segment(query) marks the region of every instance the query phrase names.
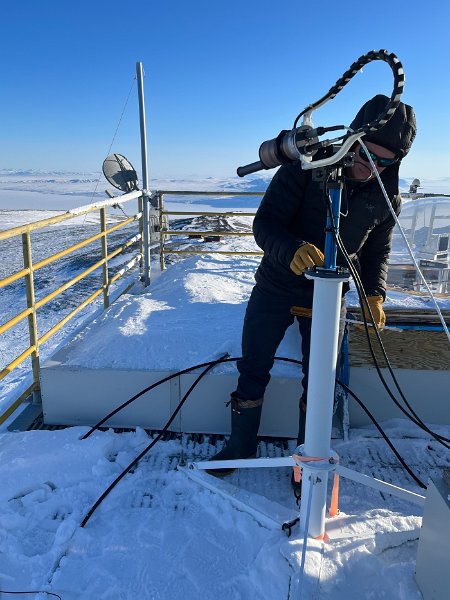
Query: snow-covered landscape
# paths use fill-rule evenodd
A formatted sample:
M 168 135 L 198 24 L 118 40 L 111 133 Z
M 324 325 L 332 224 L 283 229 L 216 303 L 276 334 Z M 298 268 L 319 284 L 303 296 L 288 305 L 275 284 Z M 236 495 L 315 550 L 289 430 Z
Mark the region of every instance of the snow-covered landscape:
M 166 435 L 101 504 L 84 529 L 79 524 L 98 497 L 151 440 L 153 435 L 139 428 L 128 432 L 100 431 L 81 441 L 87 427 L 7 433 L 8 421 L 0 431 L 0 592 L 22 592 L 23 598 L 103 599 L 196 600 L 293 600 L 297 598 L 419 600 L 422 596 L 413 576 L 423 513 L 421 507 L 343 479 L 340 490 L 340 514 L 327 522 L 328 542 L 308 540 L 304 577 L 301 568 L 303 544 L 297 525 L 289 539 L 280 527 L 284 520 L 295 517 L 298 510 L 290 483 L 290 468 L 246 469 L 235 472 L 223 482 L 224 495 L 213 492 L 187 476 L 179 463 L 208 459 L 225 443 L 222 437 L 203 435 Z M 152 259 L 153 280 L 149 291 L 137 287 L 132 295 L 125 295 L 80 332 L 83 320 L 101 306 L 94 305 L 44 347 L 40 355 L 44 361 L 67 339 L 81 340 L 92 331 L 102 331 L 103 341 L 87 353 L 71 353 L 72 364 L 96 366 L 117 361 L 124 366 L 178 369 L 215 358 L 223 352 L 239 356 L 241 324 L 259 258 L 201 255 L 179 260 L 168 258 L 168 268 L 160 273 L 157 252 Z M 95 174 L 0 171 L 0 231 L 104 198 L 104 183 Z M 335 439 L 332 444 L 343 465 L 419 493 L 424 493 L 403 469 L 374 426 L 351 430 L 349 440 Z M 424 483 L 450 465 L 450 451 L 407 420 L 383 422 L 383 428 L 408 465 Z M 47 255 L 99 230 L 97 217 L 81 218 L 34 235 L 35 256 Z M 211 191 L 264 191 L 270 178 L 264 176 L 251 179 L 153 180 L 151 189 Z M 254 212 L 260 199 L 236 195 L 228 197 L 166 197 L 166 208 L 173 210 L 217 210 Z M 62 262 L 58 270 L 47 270 L 36 284 L 39 294 L 52 289 L 97 256 L 82 249 Z M 41 328 L 46 331 L 97 284 L 93 275 L 72 299 L 68 294 L 42 312 Z M 0 337 L 0 354 L 3 364 L 28 343 L 26 325 L 16 327 Z M 18 284 L 2 288 L 2 323 L 9 319 L 24 301 L 24 287 Z M 169 318 L 172 332 L 159 348 L 148 348 L 136 329 L 143 323 L 157 329 Z M 20 269 L 21 249 L 18 244 L 0 243 L 0 277 Z M 295 448 L 295 441 L 263 439 L 259 443 L 259 456 L 288 456 Z M 26 381 L 26 365 L 2 385 L 0 412 Z M 408 302 L 418 310 L 432 307 L 429 299 L 390 291 L 387 304 L 398 305 Z M 224 238 L 219 249 L 258 250 L 252 238 Z M 298 357 L 298 332 L 290 330 L 282 344 L 281 354 Z M 424 190 L 440 194 L 450 193 L 450 177 L 435 182 L 421 181 Z M 228 217 L 226 227 L 240 231 L 251 226 L 251 217 Z M 172 224 L 181 230 L 201 229 L 205 222 L 176 218 Z M 208 249 L 219 247 L 199 241 L 182 239 L 172 243 Z M 208 305 L 215 322 L 204 323 L 199 307 Z M 450 437 L 450 425 L 429 425 L 441 436 Z M 263 518 L 232 500 L 243 495 L 248 506 L 257 508 Z M 396 236 L 394 252 L 399 260 L 407 254 Z M 119 210 L 108 211 L 111 222 L 124 216 Z M 448 222 L 440 221 L 439 229 L 450 233 L 450 209 Z M 277 365 L 278 372 L 291 372 L 298 367 Z M 449 297 L 439 298 L 440 307 L 449 308 Z M 407 217 L 413 199 L 405 199 L 404 212 Z M 187 341 L 195 335 L 197 342 L 194 351 Z M 450 207 L 450 198 L 441 198 L 445 210 Z M 202 473 L 204 481 L 215 483 L 215 478 Z M 119 245 L 129 231 L 113 240 Z M 405 192 L 411 181 L 401 180 Z M 113 355 L 118 344 L 122 355 Z
M 44 172 L 29 170 L 4 170 L 0 171 L 0 231 L 26 223 L 54 216 L 64 211 L 105 198 L 104 188 L 112 189 L 101 174 L 95 173 Z M 97 233 L 100 227 L 98 214 L 94 213 L 35 232 L 32 237 L 34 261 Z M 227 179 L 202 178 L 153 180 L 151 190 L 176 190 L 252 192 L 265 191 L 273 172 L 247 178 L 231 177 Z M 100 258 L 100 245 L 94 244 L 73 253 L 67 257 L 35 273 L 35 281 L 38 297 L 44 296 L 80 271 Z M 260 201 L 258 196 L 165 196 L 166 209 L 176 211 L 186 210 L 255 212 Z M 38 311 L 38 325 L 41 336 L 100 284 L 101 272 L 97 270 L 79 284 L 73 293 L 71 289 Z M 28 325 L 23 321 L 0 338 L 0 356 L 4 365 L 28 346 Z M 41 348 L 41 357 L 44 361 L 50 355 L 81 326 L 86 316 L 101 308 L 102 302 L 98 300 L 79 314 Z M 18 392 L 27 388 L 31 381 L 27 375 L 30 364 L 26 361 L 0 384 L 0 410 L 8 404 Z M 0 276 L 4 277 L 23 267 L 20 237 L 0 243 Z M 24 280 L 20 280 L 1 290 L 3 323 L 17 313 L 17 308 L 26 309 Z M 194 240 L 171 240 L 174 245 L 181 243 L 181 247 L 194 246 L 207 249 L 259 250 L 252 238 L 226 238 L 217 245 Z M 405 197 L 402 216 L 406 230 L 411 224 L 413 203 L 421 203 L 424 207 L 418 220 L 418 234 L 425 238 L 431 209 L 426 199 L 417 201 Z M 249 257 L 240 261 L 247 273 L 247 288 L 235 304 L 240 305 L 235 322 L 239 321 L 259 259 Z M 200 229 L 217 225 L 214 220 L 174 218 L 179 229 Z M 450 192 L 450 178 L 421 182 L 424 190 L 444 194 Z M 403 241 L 396 229 L 392 255 L 395 262 L 410 262 Z M 135 202 L 129 202 L 122 208 L 108 210 L 108 218 L 112 223 L 136 211 Z M 226 227 L 237 231 L 250 230 L 252 217 L 228 218 Z M 439 221 L 440 231 L 450 231 L 450 198 L 440 198 L 440 211 L 449 218 Z M 110 250 L 118 246 L 135 231 L 132 225 L 110 236 Z M 131 250 L 110 263 L 112 275 L 131 253 Z M 159 274 L 159 257 L 155 250 L 152 263 L 153 279 Z M 401 185 L 403 190 L 408 190 L 411 181 L 403 179 Z M 175 260 L 169 255 L 167 259 L 169 265 Z M 227 288 L 225 296 L 231 292 Z
M 279 521 L 279 528 L 258 521 L 257 517 L 234 507 L 233 502 L 200 486 L 176 468 L 183 450 L 185 459 L 208 459 L 218 446 L 206 437 L 186 436 L 176 440 L 159 442 L 133 473 L 128 475 L 102 504 L 83 530 L 79 525 L 92 503 L 150 441 L 144 430 L 128 433 L 98 432 L 83 442 L 80 438 L 87 428 L 71 428 L 61 431 L 38 431 L 1 435 L 1 487 L 0 590 L 48 590 L 65 599 L 147 599 L 193 600 L 197 598 L 291 600 L 299 598 L 299 572 L 302 542 L 297 528 L 289 539 L 281 529 L 281 516 L 296 515 L 288 468 L 242 470 L 227 478 L 227 484 L 245 491 L 248 504 Z M 345 480 L 341 481 L 340 516 L 328 523 L 330 544 L 309 540 L 305 587 L 305 598 L 418 600 L 422 597 L 413 578 L 421 520 L 421 509 Z M 354 432 L 349 441 L 336 440 L 332 446 L 340 454 L 342 462 L 368 474 L 419 491 L 407 479 L 396 461 L 372 427 Z M 450 456 L 427 437 L 403 422 L 391 422 L 385 430 L 413 469 L 425 479 L 450 463 Z M 264 457 L 292 453 L 295 443 L 284 444 L 261 441 L 259 451 Z M 441 433 L 448 435 L 448 428 L 440 428 Z
M 30 171 L 4 171 L 0 172 L 0 231 L 31 222 L 48 218 L 91 202 L 103 200 L 106 196 L 103 190 L 110 187 L 101 174 L 65 173 L 45 173 Z M 92 213 L 45 229 L 32 234 L 34 262 L 99 232 L 100 225 L 98 213 Z M 35 282 L 38 298 L 50 292 L 100 258 L 100 245 L 97 243 L 81 249 L 35 273 Z M 42 308 L 38 314 L 38 327 L 41 336 L 83 299 L 100 286 L 101 270 L 97 270 L 75 287 L 75 295 L 71 289 Z M 189 180 L 159 180 L 154 182 L 153 189 L 173 190 L 224 191 L 228 189 L 248 191 L 264 191 L 269 180 L 266 176 L 247 181 L 203 179 Z M 172 196 L 166 206 L 172 210 L 210 210 L 223 209 L 227 211 L 240 210 L 255 211 L 259 201 L 258 197 L 218 197 Z M 26 348 L 28 343 L 28 324 L 24 321 L 0 337 L 0 355 L 2 364 L 6 364 Z M 0 277 L 5 277 L 23 268 L 21 238 L 19 237 L 0 243 Z M 27 388 L 31 381 L 26 375 L 30 363 L 26 362 L 0 383 L 0 410 L 10 403 L 13 397 Z M 26 302 L 24 281 L 20 280 L 2 289 L 2 314 L 4 323 L 21 309 L 26 309 Z M 95 303 L 83 311 L 41 348 L 41 357 L 45 360 L 68 337 L 82 324 L 85 317 L 103 305 L 99 298 Z M 137 212 L 136 202 L 129 202 L 121 208 L 108 210 L 110 224 Z M 132 224 L 108 237 L 111 250 L 119 246 L 137 230 Z M 132 249 L 110 262 L 111 274 L 131 256 Z M 152 262 L 153 277 L 159 270 L 159 259 L 155 252 Z M 247 217 L 239 225 L 247 229 L 252 223 Z M 253 242 L 249 242 L 252 249 L 258 250 Z

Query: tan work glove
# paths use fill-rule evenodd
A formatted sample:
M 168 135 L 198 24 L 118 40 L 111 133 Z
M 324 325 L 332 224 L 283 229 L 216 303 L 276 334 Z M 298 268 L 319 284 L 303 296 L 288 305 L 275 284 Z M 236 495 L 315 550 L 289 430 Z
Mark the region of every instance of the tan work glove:
M 306 242 L 300 246 L 295 253 L 290 265 L 290 269 L 297 275 L 302 275 L 307 268 L 315 266 L 323 266 L 324 260 L 324 254 L 315 246 Z
M 367 300 L 371 310 L 375 324 L 376 324 L 378 331 L 380 331 L 384 328 L 386 321 L 386 316 L 384 311 L 382 307 L 383 301 L 383 296 L 368 296 Z M 364 302 L 363 310 L 369 326 L 373 324 L 372 323 L 368 309 L 366 304 Z

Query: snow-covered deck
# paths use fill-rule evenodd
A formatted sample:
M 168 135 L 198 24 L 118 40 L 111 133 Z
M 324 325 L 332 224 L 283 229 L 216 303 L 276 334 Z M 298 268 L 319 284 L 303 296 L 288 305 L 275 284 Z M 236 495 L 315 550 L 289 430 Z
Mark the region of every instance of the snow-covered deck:
M 171 374 L 216 359 L 227 352 L 231 358 L 240 356 L 241 331 L 247 300 L 253 285 L 257 258 L 228 258 L 220 255 L 195 257 L 174 264 L 156 278 L 148 292 L 124 297 L 114 304 L 104 315 L 88 326 L 69 344 L 54 355 L 42 368 L 42 387 L 44 418 L 47 423 L 86 424 L 95 422 L 142 389 Z M 226 363 L 218 366 L 199 383 L 172 427 L 174 431 L 225 433 L 229 430 L 229 409 L 225 405 L 236 385 L 237 371 L 234 363 Z M 267 394 L 261 435 L 296 436 L 298 403 L 301 391 L 300 367 L 277 362 Z M 173 379 L 148 393 L 111 419 L 108 425 L 162 428 L 186 391 L 198 376 L 201 369 Z M 280 347 L 278 355 L 300 359 L 297 329 L 291 329 Z
M 143 430 L 127 433 L 97 432 L 85 441 L 80 439 L 87 429 L 78 427 L 57 431 L 37 431 L 0 435 L 1 459 L 0 519 L 3 527 L 0 538 L 1 590 L 47 590 L 66 600 L 122 599 L 219 600 L 296 600 L 300 598 L 327 600 L 359 600 L 372 597 L 389 600 L 420 600 L 422 596 L 414 578 L 422 508 L 343 478 L 340 488 L 340 515 L 326 523 L 331 543 L 309 540 L 302 595 L 300 595 L 302 541 L 297 525 L 289 539 L 281 529 L 283 519 L 298 512 L 290 484 L 290 468 L 244 469 L 226 478 L 229 498 L 213 493 L 176 470 L 182 451 L 186 460 L 206 460 L 221 447 L 207 437 L 183 436 L 181 440 L 161 441 L 102 503 L 83 530 L 79 525 L 93 503 L 126 466 L 151 441 Z M 337 440 L 333 445 L 344 465 L 420 493 L 372 426 L 352 434 L 348 442 Z M 392 421 L 385 430 L 410 467 L 424 481 L 439 474 L 442 467 L 450 465 L 449 453 L 422 432 L 403 421 Z M 295 443 L 260 443 L 259 455 L 273 457 L 292 453 Z M 247 504 L 269 517 L 263 521 L 249 511 L 234 507 L 233 496 L 244 497 Z M 437 427 L 439 434 L 448 436 L 448 428 Z M 212 484 L 216 479 L 205 474 Z
M 130 397 L 159 380 L 184 369 L 213 360 L 226 353 L 233 357 L 239 356 L 242 325 L 247 300 L 253 285 L 258 259 L 229 257 L 218 255 L 204 255 L 177 262 L 157 276 L 146 293 L 124 296 L 104 314 L 88 326 L 69 344 L 54 355 L 42 368 L 42 391 L 45 422 L 61 424 L 91 424 L 98 421 Z M 229 409 L 224 405 L 236 384 L 237 372 L 234 364 L 227 363 L 218 366 L 199 383 L 171 427 L 173 431 L 212 433 L 227 433 L 229 429 Z M 267 391 L 260 434 L 278 437 L 296 437 L 298 400 L 301 392 L 300 367 L 277 361 L 272 372 L 272 379 Z M 448 392 L 450 385 L 450 371 L 446 369 L 429 370 L 401 367 L 396 374 L 406 396 L 422 419 L 427 422 L 449 424 Z M 146 394 L 108 421 L 111 426 L 139 426 L 156 429 L 162 428 L 201 370 L 178 376 Z M 373 366 L 364 364 L 350 369 L 350 387 L 364 401 L 378 420 L 401 417 L 401 413 L 381 386 Z M 278 356 L 301 359 L 299 334 L 295 323 L 288 331 L 279 349 Z M 386 306 L 394 307 L 405 303 L 419 311 L 429 305 L 422 297 L 391 293 Z M 350 424 L 359 426 L 369 423 L 368 416 L 350 400 Z
M 326 523 L 331 543 L 309 540 L 302 593 L 300 595 L 302 543 L 297 528 L 289 540 L 279 527 L 272 527 L 233 505 L 233 496 L 246 496 L 247 503 L 274 519 L 296 513 L 289 468 L 243 469 L 226 478 L 229 498 L 211 492 L 175 470 L 182 456 L 187 462 L 210 458 L 224 443 L 210 436 L 182 435 L 170 441 L 160 441 L 101 504 L 84 530 L 79 525 L 97 498 L 150 441 L 143 429 L 119 434 L 109 429 L 82 440 L 84 426 L 56 431 L 35 431 L 0 434 L 0 589 L 14 591 L 45 590 L 67 600 L 127 599 L 208 600 L 293 600 L 300 597 L 340 600 L 373 598 L 415 600 L 423 598 L 414 577 L 422 508 L 344 479 L 340 483 L 340 515 Z M 50 360 L 43 369 L 44 410 L 67 419 L 92 421 L 91 409 L 100 416 L 164 373 L 217 357 L 222 352 L 240 354 L 240 335 L 246 299 L 251 288 L 256 261 L 204 257 L 174 265 L 153 282 L 150 293 L 124 297 Z M 351 430 L 349 439 L 332 442 L 342 465 L 420 493 L 373 426 Z M 450 465 L 448 450 L 404 418 L 384 424 L 385 432 L 414 472 L 424 483 Z M 410 385 L 408 372 L 401 380 L 411 401 L 425 400 L 429 406 L 414 406 L 426 421 L 432 399 L 444 407 L 448 394 L 448 380 L 444 378 L 441 389 L 434 385 L 441 372 L 423 373 L 425 384 L 419 378 Z M 223 406 L 228 393 L 217 385 L 218 377 L 236 379 L 232 366 L 216 367 L 216 383 L 188 403 L 198 402 L 190 423 L 205 416 L 205 405 L 211 397 L 228 424 L 229 413 Z M 265 415 L 271 402 L 287 402 L 282 408 L 295 407 L 299 391 L 298 368 L 279 364 L 274 369 L 274 381 L 285 379 L 295 383 L 295 391 L 266 398 Z M 294 441 L 259 442 L 258 456 L 284 457 L 294 451 Z M 143 398 L 140 413 L 127 416 L 132 420 L 161 410 L 160 419 L 170 412 L 163 395 Z M 368 401 L 368 376 L 375 382 L 375 374 L 354 369 L 351 375 L 351 387 L 359 390 L 356 374 L 361 373 L 360 397 Z M 278 354 L 298 357 L 298 334 L 294 328 L 289 331 Z M 370 396 L 370 407 L 376 415 L 383 403 L 379 391 Z M 448 424 L 432 428 L 442 436 L 450 437 Z M 178 427 L 186 430 L 186 413 Z M 174 398 L 181 396 L 174 384 Z M 60 375 L 59 386 L 50 389 Z

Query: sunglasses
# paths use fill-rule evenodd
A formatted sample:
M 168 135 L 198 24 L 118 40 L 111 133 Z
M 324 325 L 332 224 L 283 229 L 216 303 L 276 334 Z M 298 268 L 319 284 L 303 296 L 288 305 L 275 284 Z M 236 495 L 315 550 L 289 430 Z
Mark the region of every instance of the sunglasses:
M 380 157 L 370 150 L 367 155 L 367 151 L 361 146 L 359 146 L 359 155 L 364 161 L 369 162 L 369 155 L 373 162 L 378 164 L 379 167 L 386 167 L 390 166 L 398 161 L 397 157 L 392 158 L 388 158 Z

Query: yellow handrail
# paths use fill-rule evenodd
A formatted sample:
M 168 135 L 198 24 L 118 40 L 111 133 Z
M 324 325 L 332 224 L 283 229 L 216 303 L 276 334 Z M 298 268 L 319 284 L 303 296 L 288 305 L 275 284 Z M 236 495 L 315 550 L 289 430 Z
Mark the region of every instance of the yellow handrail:
M 261 251 L 233 251 L 211 250 L 171 250 L 164 252 L 167 254 L 197 254 L 201 255 L 210 254 L 214 254 L 235 255 L 244 256 L 248 255 L 253 256 L 262 256 L 264 253 Z
M 122 275 L 139 261 L 142 274 L 144 253 L 143 240 L 143 197 L 139 191 L 120 196 L 120 203 L 138 199 L 138 213 L 121 221 L 112 227 L 106 228 L 106 208 L 112 206 L 118 202 L 117 198 L 81 207 L 56 216 L 23 225 L 4 231 L 0 231 L 0 242 L 21 235 L 24 255 L 24 268 L 0 280 L 0 289 L 25 277 L 27 296 L 27 308 L 14 316 L 8 321 L 0 326 L 0 335 L 28 317 L 30 344 L 28 348 L 6 366 L 0 373 L 0 381 L 30 356 L 31 358 L 33 375 L 33 383 L 0 417 L 0 425 L 15 411 L 31 392 L 39 392 L 39 348 L 78 313 L 103 294 L 105 309 L 109 303 L 109 289 Z M 164 210 L 163 195 L 219 196 L 223 197 L 244 196 L 261 196 L 263 192 L 249 192 L 231 191 L 221 192 L 175 191 L 165 190 L 152 192 L 152 198 L 157 200 L 160 230 L 160 261 L 164 269 L 164 253 L 185 254 L 219 254 L 261 256 L 263 252 L 251 251 L 244 252 L 217 250 L 200 251 L 192 250 L 164 250 L 164 241 L 168 235 L 190 235 L 251 236 L 252 232 L 223 232 L 175 231 L 164 229 L 164 216 L 169 215 L 223 216 L 249 217 L 254 216 L 254 212 L 172 211 Z M 30 233 L 60 223 L 95 212 L 100 211 L 100 232 L 34 263 L 32 262 L 31 241 Z M 101 247 L 101 259 L 39 300 L 35 300 L 34 273 L 40 269 L 99 240 Z M 96 290 L 86 299 L 43 335 L 38 335 L 36 315 L 38 310 L 79 282 L 102 266 L 102 286 Z M 138 224 L 138 233 L 113 251 L 108 253 L 107 236 L 133 222 Z M 111 278 L 108 272 L 108 262 L 136 242 L 140 243 L 138 253 L 118 272 Z
M 140 260 L 142 253 L 138 254 L 110 280 L 108 272 L 108 262 L 133 244 L 142 240 L 142 195 L 139 191 L 120 196 L 120 204 L 137 199 L 139 204 L 139 212 L 108 228 L 106 226 L 106 208 L 118 202 L 117 198 L 78 208 L 56 216 L 30 223 L 0 232 L 0 241 L 6 240 L 22 235 L 24 268 L 0 280 L 0 289 L 22 278 L 26 280 L 27 308 L 14 316 L 8 321 L 0 326 L 0 335 L 28 317 L 30 346 L 0 371 L 0 381 L 29 357 L 32 361 L 33 383 L 0 417 L 0 425 L 8 418 L 32 392 L 40 392 L 39 375 L 39 348 L 71 319 L 103 293 L 105 308 L 109 302 L 109 290 L 111 285 Z M 100 211 L 101 232 L 96 234 L 33 264 L 32 258 L 30 233 L 72 219 L 85 215 L 95 211 Z M 36 301 L 33 276 L 34 272 L 98 240 L 100 240 L 103 258 L 60 286 L 51 293 Z M 43 335 L 39 337 L 35 312 L 46 304 L 89 275 L 99 267 L 103 267 L 103 285 Z M 134 222 L 138 223 L 138 233 L 108 254 L 106 240 L 108 235 Z
M 9 417 L 12 414 L 17 410 L 24 400 L 29 397 L 32 392 L 36 390 L 36 384 L 34 381 L 11 405 L 0 417 L 0 425 L 4 423 Z
M 103 290 L 103 286 L 92 294 L 82 303 L 67 315 L 58 323 L 54 326 L 45 334 L 41 336 L 40 341 L 41 344 L 45 343 L 49 339 L 70 320 L 80 311 L 87 306 L 101 294 Z
M 127 242 L 103 258 L 98 261 L 93 265 L 82 272 L 46 296 L 35 303 L 36 309 L 40 308 L 78 282 L 86 277 L 101 266 L 119 254 L 125 249 L 137 241 L 134 237 L 133 240 Z
M 48 265 L 65 256 L 99 239 L 104 238 L 108 234 L 113 232 L 127 225 L 132 222 L 137 220 L 138 214 L 125 220 L 105 231 L 90 237 L 59 252 L 34 264 L 33 267 L 34 271 Z
M 189 254 L 193 255 L 208 254 L 234 255 L 237 256 L 262 256 L 264 252 L 258 251 L 232 251 L 203 249 L 201 250 L 194 249 L 184 250 L 166 249 L 164 244 L 167 237 L 173 235 L 184 236 L 182 235 L 209 236 L 254 236 L 251 231 L 245 232 L 223 231 L 218 232 L 212 231 L 205 231 L 171 230 L 164 226 L 164 218 L 170 215 L 189 216 L 211 216 L 234 217 L 254 217 L 256 212 L 216 211 L 173 211 L 164 209 L 164 195 L 197 195 L 220 196 L 262 196 L 265 192 L 241 192 L 237 191 L 229 192 L 204 192 L 160 190 L 153 193 L 158 200 L 160 232 L 160 264 L 161 270 L 165 270 L 165 263 L 164 256 L 167 254 Z
M 36 346 L 31 346 L 23 352 L 15 359 L 4 368 L 0 373 L 0 380 L 1 380 L 12 371 L 27 358 L 36 350 Z
M 8 277 L 1 280 L 0 281 L 0 288 L 4 287 L 21 278 L 29 274 L 30 273 L 30 269 L 29 268 L 25 268 Z
M 117 203 L 119 199 L 117 198 L 111 200 L 98 203 L 91 204 L 81 208 L 83 209 L 70 210 L 60 215 L 40 220 L 0 232 L 0 241 L 7 239 L 29 232 L 44 228 L 48 226 L 85 215 L 98 210 L 103 207 L 111 207 Z M 133 192 L 131 193 L 120 196 L 120 202 L 121 204 L 138 198 L 142 196 L 142 192 Z
M 4 333 L 12 327 L 20 322 L 32 313 L 32 309 L 28 308 L 17 315 L 2 325 L 0 327 L 0 334 Z
M 131 268 L 137 261 L 141 260 L 142 256 L 138 254 L 129 262 L 124 268 L 120 270 L 109 280 L 108 285 L 109 286 L 110 286 L 114 283 L 126 272 L 127 268 Z
M 161 232 L 164 235 L 190 235 L 213 236 L 253 236 L 253 232 L 244 232 L 222 231 L 218 232 L 212 231 L 198 231 L 176 230 L 165 230 Z
M 56 224 L 75 217 L 83 216 L 79 214 L 75 215 L 68 212 L 61 215 L 56 216 L 41 220 L 35 221 L 35 222 L 20 226 L 3 231 L 0 232 L 0 241 L 12 238 L 22 234 L 44 228 L 51 225 Z M 91 212 L 90 210 L 85 212 Z
M 49 294 L 40 300 L 35 303 L 36 309 L 40 308 L 71 287 L 78 282 L 86 277 L 102 265 L 106 260 L 102 259 L 98 261 L 93 265 L 85 270 L 77 276 L 73 278 Z

